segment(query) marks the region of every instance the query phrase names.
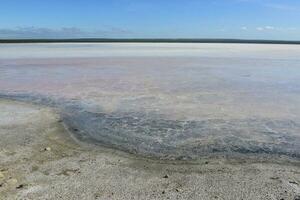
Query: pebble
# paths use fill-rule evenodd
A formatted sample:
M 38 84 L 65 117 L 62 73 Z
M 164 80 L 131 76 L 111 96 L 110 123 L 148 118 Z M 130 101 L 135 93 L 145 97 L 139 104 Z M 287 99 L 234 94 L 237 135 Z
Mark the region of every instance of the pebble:
M 0 173 L 0 179 L 3 179 L 5 177 L 3 173 L 1 171 Z
M 270 177 L 270 179 L 274 180 L 278 180 L 280 178 L 278 177 Z
M 12 178 L 8 180 L 7 179 L 7 184 L 10 185 L 16 185 L 18 183 L 17 179 Z
M 163 176 L 163 178 L 170 178 L 168 177 L 170 176 L 167 175 Z
M 47 147 L 43 150 L 47 151 L 51 151 L 51 148 L 49 147 Z
M 289 183 L 296 185 L 297 185 L 299 184 L 295 181 L 289 181 Z
M 17 186 L 16 189 L 20 189 L 24 187 L 24 186 L 25 185 L 21 184 Z

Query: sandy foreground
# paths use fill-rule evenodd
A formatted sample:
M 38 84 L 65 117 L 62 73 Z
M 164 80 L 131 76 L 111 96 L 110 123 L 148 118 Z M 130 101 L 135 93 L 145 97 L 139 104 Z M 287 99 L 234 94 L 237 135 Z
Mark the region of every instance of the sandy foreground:
M 300 190 L 300 54 L 300 45 L 179 44 L 14 44 L 0 46 L 0 199 L 169 199 L 270 199 L 299 200 Z
M 0 147 L 0 195 L 1 199 L 296 199 L 300 192 L 299 182 L 300 178 L 300 170 L 298 162 L 286 159 L 282 161 L 256 161 L 245 159 L 232 160 L 226 159 L 204 159 L 193 163 L 169 162 L 142 159 L 131 155 L 108 149 L 94 148 L 76 143 L 65 129 L 57 114 L 51 109 L 18 102 L 1 100 L 0 105 Z

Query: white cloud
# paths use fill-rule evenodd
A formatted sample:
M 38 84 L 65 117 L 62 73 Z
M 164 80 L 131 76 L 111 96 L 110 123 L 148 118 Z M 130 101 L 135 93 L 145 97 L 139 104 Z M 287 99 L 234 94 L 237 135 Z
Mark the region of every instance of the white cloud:
M 263 31 L 265 29 L 262 27 L 257 27 L 256 30 L 259 31 Z
M 271 30 L 275 30 L 276 28 L 272 26 L 266 26 L 262 27 L 256 27 L 256 30 L 259 31 Z
M 264 28 L 267 30 L 273 30 L 276 29 L 272 26 L 265 26 Z

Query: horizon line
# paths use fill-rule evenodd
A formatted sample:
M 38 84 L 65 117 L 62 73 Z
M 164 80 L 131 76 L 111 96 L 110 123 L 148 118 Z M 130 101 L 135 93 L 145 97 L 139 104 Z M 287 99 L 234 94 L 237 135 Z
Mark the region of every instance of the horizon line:
M 300 40 L 287 40 L 265 39 L 246 39 L 224 38 L 17 38 L 13 39 L 0 39 L 0 43 L 65 43 L 72 43 L 70 42 L 79 43 L 85 43 L 83 42 L 92 43 L 110 43 L 108 42 L 115 43 L 119 42 L 122 43 L 178 43 L 225 43 L 258 44 L 300 44 Z

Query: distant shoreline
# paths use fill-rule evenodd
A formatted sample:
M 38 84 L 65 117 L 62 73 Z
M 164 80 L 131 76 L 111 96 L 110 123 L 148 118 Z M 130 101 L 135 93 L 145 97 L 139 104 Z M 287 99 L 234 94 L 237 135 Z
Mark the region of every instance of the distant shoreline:
M 122 39 L 102 38 L 80 38 L 76 39 L 0 39 L 0 44 L 3 43 L 226 43 L 249 44 L 285 44 L 300 45 L 300 41 L 277 40 L 254 40 L 234 39 Z

